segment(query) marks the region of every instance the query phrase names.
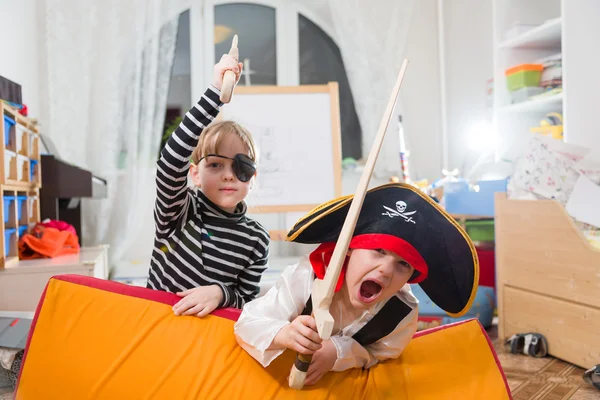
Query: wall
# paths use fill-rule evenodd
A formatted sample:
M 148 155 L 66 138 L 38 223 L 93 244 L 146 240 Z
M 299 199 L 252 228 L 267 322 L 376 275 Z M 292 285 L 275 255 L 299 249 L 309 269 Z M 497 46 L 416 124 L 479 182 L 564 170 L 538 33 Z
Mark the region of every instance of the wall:
M 491 118 L 491 112 L 486 109 L 485 96 L 486 80 L 493 76 L 493 49 L 492 0 L 444 0 L 444 21 L 447 119 L 448 151 L 449 169 L 458 168 L 465 173 L 481 153 L 468 149 L 470 141 L 471 127 L 478 122 Z
M 39 74 L 39 45 L 36 0 L 0 0 L 0 48 L 2 52 L 0 59 L 0 75 L 20 84 L 22 88 L 23 101 L 28 107 L 30 117 L 39 117 L 40 105 Z
M 586 147 L 591 149 L 590 158 L 600 162 L 600 134 L 597 121 L 598 107 L 600 103 L 600 80 L 598 76 L 597 69 L 600 62 L 600 53 L 597 48 L 598 38 L 600 34 L 600 27 L 597 22 L 600 11 L 600 2 L 594 0 L 566 1 L 562 1 L 563 34 L 562 33 L 564 96 L 565 141 L 572 144 Z
M 442 164 L 441 118 L 437 17 L 437 5 L 436 0 L 416 0 L 414 6 L 412 20 L 407 39 L 406 48 L 406 57 L 410 61 L 400 93 L 400 107 L 402 111 L 407 148 L 410 152 L 409 165 L 409 173 L 413 180 L 426 178 L 431 180 L 437 178 L 441 174 Z M 397 117 L 391 123 L 396 127 Z

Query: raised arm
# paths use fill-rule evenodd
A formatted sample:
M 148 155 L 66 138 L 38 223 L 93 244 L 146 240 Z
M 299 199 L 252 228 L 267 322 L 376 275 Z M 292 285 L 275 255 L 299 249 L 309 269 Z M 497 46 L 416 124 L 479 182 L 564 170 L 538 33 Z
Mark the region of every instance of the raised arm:
M 187 177 L 190 165 L 190 159 L 193 151 L 203 130 L 211 123 L 218 114 L 219 108 L 222 104 L 219 99 L 220 92 L 215 86 L 210 86 L 195 106 L 187 112 L 183 120 L 173 133 L 162 150 L 161 155 L 157 163 L 156 184 L 157 190 L 154 217 L 155 215 L 156 231 L 158 237 L 168 237 L 175 229 L 177 222 L 188 206 L 187 191 Z

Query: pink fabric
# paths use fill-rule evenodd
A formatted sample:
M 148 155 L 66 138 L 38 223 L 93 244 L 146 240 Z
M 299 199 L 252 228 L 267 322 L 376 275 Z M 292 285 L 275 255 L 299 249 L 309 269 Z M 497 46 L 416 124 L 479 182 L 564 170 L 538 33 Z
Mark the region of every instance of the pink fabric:
M 40 223 L 38 224 L 47 227 L 54 228 L 60 231 L 66 231 L 70 232 L 75 235 L 77 235 L 75 228 L 71 225 L 63 221 L 57 220 L 49 220 L 51 221 Z

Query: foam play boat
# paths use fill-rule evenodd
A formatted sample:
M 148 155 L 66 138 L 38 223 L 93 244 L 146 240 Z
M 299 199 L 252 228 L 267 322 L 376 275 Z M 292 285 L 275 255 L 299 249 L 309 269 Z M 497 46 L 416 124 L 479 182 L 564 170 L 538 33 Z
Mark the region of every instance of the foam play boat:
M 511 398 L 506 380 L 488 336 L 476 319 L 418 332 L 400 357 L 377 365 L 368 370 L 355 369 L 343 372 L 329 373 L 317 384 L 299 391 L 288 387 L 287 378 L 295 356 L 293 352 L 286 352 L 265 369 L 239 347 L 233 333 L 233 325 L 239 314 L 239 310 L 229 309 L 218 310 L 205 318 L 174 316 L 171 307 L 180 299 L 175 295 L 109 281 L 74 275 L 60 275 L 50 280 L 40 300 L 29 335 L 16 393 L 17 400 L 60 399 L 271 399 L 471 399 L 502 400 Z

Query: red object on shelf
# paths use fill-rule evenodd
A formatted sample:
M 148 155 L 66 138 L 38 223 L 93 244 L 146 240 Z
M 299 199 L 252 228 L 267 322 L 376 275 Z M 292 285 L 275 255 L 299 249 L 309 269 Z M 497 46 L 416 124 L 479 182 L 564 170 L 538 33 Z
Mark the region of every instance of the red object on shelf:
M 476 247 L 477 255 L 478 253 L 480 271 L 479 286 L 485 286 L 492 287 L 496 290 L 495 279 L 495 254 L 494 249 Z

